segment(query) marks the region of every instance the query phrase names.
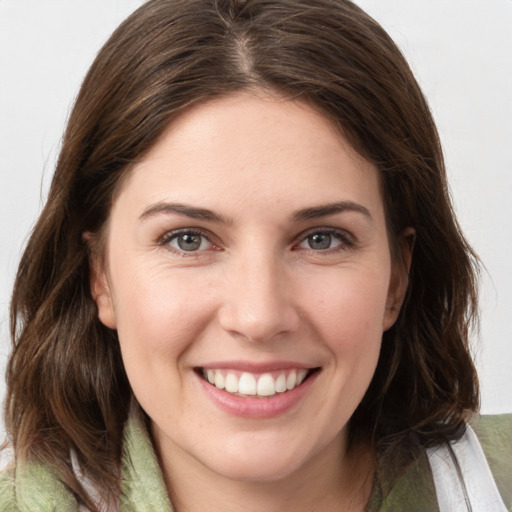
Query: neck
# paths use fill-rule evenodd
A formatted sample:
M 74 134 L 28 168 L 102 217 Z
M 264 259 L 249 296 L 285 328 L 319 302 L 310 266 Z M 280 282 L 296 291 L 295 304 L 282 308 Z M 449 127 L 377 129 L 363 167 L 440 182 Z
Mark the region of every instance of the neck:
M 359 512 L 365 510 L 371 493 L 375 464 L 371 451 L 365 446 L 359 446 L 346 450 L 341 440 L 337 445 L 343 448 L 337 451 L 330 445 L 314 457 L 305 465 L 296 471 L 280 479 L 268 481 L 258 481 L 236 480 L 215 473 L 196 460 L 176 452 L 170 457 L 161 454 L 161 462 L 168 491 L 175 512 L 197 512 L 205 510 L 221 510 L 225 512 L 238 512 L 243 508 L 244 512 L 279 512 L 290 510 L 297 512 L 309 512 L 313 510 Z

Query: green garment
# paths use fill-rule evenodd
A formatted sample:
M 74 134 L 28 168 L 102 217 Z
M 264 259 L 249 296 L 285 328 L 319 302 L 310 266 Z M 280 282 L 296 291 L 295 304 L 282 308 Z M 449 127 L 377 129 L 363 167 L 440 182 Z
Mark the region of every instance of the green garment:
M 512 512 L 512 414 L 503 415 L 475 417 L 470 423 L 478 438 L 481 445 L 503 501 L 507 509 Z M 422 451 L 420 455 L 411 465 L 403 476 L 395 483 L 381 503 L 375 495 L 371 498 L 371 512 L 395 512 L 399 511 L 416 512 L 439 512 L 432 472 L 426 452 Z
M 137 416 L 132 416 L 126 424 L 124 435 L 122 470 L 122 495 L 119 512 L 173 512 L 158 463 L 145 427 Z M 18 463 L 15 469 L 8 470 L 0 476 L 0 512 L 79 512 L 79 505 L 73 495 L 56 477 L 48 467 L 33 463 L 28 464 Z
M 122 495 L 120 512 L 173 512 L 157 460 L 145 428 L 138 419 L 134 417 L 129 420 L 125 429 L 122 474 Z M 5 512 L 79 512 L 79 506 L 73 496 L 66 488 L 52 473 L 50 469 L 41 465 L 19 463 L 16 468 L 4 472 L 0 477 L 0 511 Z M 372 496 L 370 508 L 382 512 L 400 511 L 415 512 L 439 512 L 433 479 L 426 453 L 423 452 L 400 479 L 386 492 L 386 496 L 381 500 L 375 494 Z M 505 505 L 512 512 L 512 414 L 497 416 L 485 416 L 478 419 L 472 424 L 484 451 Z

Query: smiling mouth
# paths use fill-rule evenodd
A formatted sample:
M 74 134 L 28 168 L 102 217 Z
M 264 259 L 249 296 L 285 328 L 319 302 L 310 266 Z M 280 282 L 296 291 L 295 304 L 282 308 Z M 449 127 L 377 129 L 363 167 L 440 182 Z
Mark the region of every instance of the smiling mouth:
M 264 398 L 288 392 L 298 387 L 314 373 L 320 370 L 320 368 L 307 369 L 303 368 L 295 369 L 291 369 L 268 373 L 257 374 L 232 370 L 220 369 L 213 369 L 197 368 L 197 374 L 217 389 L 222 390 L 234 395 L 244 397 L 259 397 Z

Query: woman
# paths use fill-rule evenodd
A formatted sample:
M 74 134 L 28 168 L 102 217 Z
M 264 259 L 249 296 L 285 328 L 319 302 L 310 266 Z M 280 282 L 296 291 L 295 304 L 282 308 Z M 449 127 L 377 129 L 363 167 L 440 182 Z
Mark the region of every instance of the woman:
M 133 14 L 110 38 L 88 72 L 71 115 L 48 200 L 21 261 L 12 301 L 13 353 L 9 363 L 6 420 L 17 462 L 2 478 L 1 510 L 172 510 L 280 510 L 446 510 L 446 500 L 460 492 L 463 509 L 503 510 L 510 505 L 510 418 L 483 419 L 475 425 L 493 475 L 467 422 L 478 408 L 478 382 L 468 348 L 468 331 L 476 315 L 476 260 L 452 213 L 437 133 L 424 98 L 397 47 L 374 21 L 348 1 L 246 0 L 152 0 Z M 457 478 L 447 494 L 442 487 L 454 473 L 440 468 L 452 455 Z M 474 493 L 473 475 L 485 474 L 483 491 Z M 465 464 L 468 452 L 480 454 L 477 464 Z M 491 449 L 499 436 L 501 452 Z

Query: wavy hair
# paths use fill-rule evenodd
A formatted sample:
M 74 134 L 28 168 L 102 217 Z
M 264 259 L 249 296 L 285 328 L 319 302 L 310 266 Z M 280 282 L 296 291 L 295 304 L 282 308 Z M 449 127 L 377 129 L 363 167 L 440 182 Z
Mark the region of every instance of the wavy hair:
M 101 234 L 116 193 L 131 167 L 145 155 L 176 116 L 192 105 L 245 89 L 267 90 L 311 103 L 334 122 L 357 151 L 381 171 L 391 249 L 406 226 L 413 226 L 417 234 L 407 296 L 396 324 L 384 334 L 380 358 L 372 383 L 349 423 L 351 439 L 371 443 L 375 450 L 411 433 L 426 447 L 458 436 L 469 412 L 478 408 L 478 385 L 468 340 L 469 329 L 477 314 L 476 278 L 478 261 L 462 234 L 451 205 L 438 135 L 428 106 L 405 59 L 385 31 L 356 5 L 346 0 L 151 0 L 138 9 L 115 31 L 99 53 L 84 80 L 70 116 L 47 202 L 31 235 L 19 265 L 11 305 L 12 352 L 7 371 L 6 427 L 18 458 L 43 460 L 54 468 L 64 483 L 92 510 L 94 505 L 74 474 L 70 458 L 71 452 L 107 500 L 115 501 L 119 493 L 119 470 L 123 429 L 132 395 L 123 366 L 116 332 L 101 324 L 90 289 L 89 255 L 83 232 Z

